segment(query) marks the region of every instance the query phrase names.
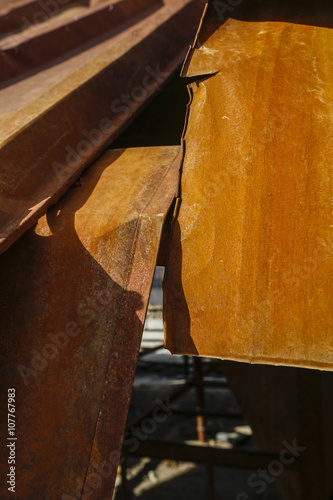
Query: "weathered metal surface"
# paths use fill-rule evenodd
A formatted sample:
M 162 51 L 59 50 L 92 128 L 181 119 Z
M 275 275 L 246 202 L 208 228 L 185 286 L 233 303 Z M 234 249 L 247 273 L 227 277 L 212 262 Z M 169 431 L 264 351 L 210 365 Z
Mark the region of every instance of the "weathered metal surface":
M 143 327 L 164 219 L 178 189 L 181 148 L 176 146 L 107 151 L 82 177 L 81 187 L 73 188 L 39 220 L 35 228 L 28 231 L 0 257 L 1 351 L 1 441 L 6 444 L 7 430 L 6 396 L 8 387 L 16 389 L 16 428 L 17 446 L 15 499 L 111 499 Z M 13 498 L 4 480 L 0 489 L 1 499 Z M 7 453 L 1 453 L 1 470 L 8 470 Z
M 331 29 L 276 22 L 247 22 L 230 19 L 208 37 L 205 42 L 190 53 L 184 76 L 196 78 L 197 82 L 190 84 L 191 101 L 185 139 L 185 154 L 181 187 L 181 204 L 177 220 L 173 224 L 172 240 L 165 285 L 166 346 L 173 352 L 212 356 L 239 361 L 333 369 L 333 297 L 332 290 L 333 274 L 332 245 L 333 137 L 331 133 L 333 122 L 333 33 Z
M 40 0 L 18 0 L 14 1 L 2 0 L 0 2 L 0 35 L 2 40 L 7 35 L 21 32 L 32 25 L 38 26 L 37 25 L 44 22 L 54 16 L 56 16 L 65 11 L 74 7 L 88 8 L 91 3 L 89 0 L 63 0 L 48 4 L 48 3 L 43 4 Z
M 44 18 L 44 22 L 37 23 L 31 22 L 25 17 L 21 17 L 21 27 L 22 31 L 8 34 L 6 38 L 0 39 L 0 82 L 5 82 L 18 76 L 42 66 L 57 58 L 78 50 L 79 46 L 87 47 L 89 43 L 97 39 L 109 38 L 116 32 L 138 22 L 140 18 L 149 16 L 153 10 L 162 7 L 162 0 L 121 0 L 90 7 L 74 7 L 65 11 L 59 11 L 57 0 L 55 2 L 50 10 L 55 14 L 49 17 L 41 7 L 42 4 L 37 4 L 35 13 L 31 20 Z M 0 28 L 2 20 L 0 16 Z
M 191 42 L 202 10 L 203 2 L 199 0 L 168 0 L 163 7 L 118 35 L 58 65 L 0 92 L 0 98 L 5 104 L 8 99 L 15 112 L 7 114 L 0 123 L 0 252 L 4 250 L 28 228 L 63 194 L 79 175 L 134 118 L 143 107 L 174 72 L 182 61 Z M 25 103 L 24 107 L 17 106 L 16 101 Z M 35 96 L 29 102 L 29 95 Z
M 298 24 L 330 28 L 333 27 L 333 6 L 331 0 L 295 0 L 291 2 L 288 0 L 276 0 L 268 2 L 265 0 L 231 0 L 227 1 L 219 0 L 209 0 L 206 4 L 206 12 L 199 29 L 196 48 L 203 44 L 221 24 L 231 18 L 237 20 L 249 22 L 261 22 L 270 21 L 294 23 Z

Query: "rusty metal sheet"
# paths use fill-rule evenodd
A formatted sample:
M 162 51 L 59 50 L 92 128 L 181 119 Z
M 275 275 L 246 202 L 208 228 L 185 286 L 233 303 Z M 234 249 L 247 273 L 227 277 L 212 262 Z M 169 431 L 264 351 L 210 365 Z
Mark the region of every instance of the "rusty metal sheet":
M 333 28 L 333 8 L 331 0 L 295 0 L 291 2 L 288 0 L 277 0 L 268 2 L 265 0 L 210 0 L 206 3 L 205 12 L 198 31 L 195 46 L 198 49 L 213 33 L 217 29 L 230 18 L 241 21 L 252 22 L 263 22 L 267 21 L 284 22 L 306 25 Z
M 34 12 L 30 14 L 31 19 L 22 16 L 20 30 L 8 33 L 6 37 L 0 40 L 0 82 L 5 82 L 27 72 L 31 72 L 35 69 L 44 65 L 55 59 L 78 50 L 79 46 L 87 47 L 89 43 L 97 39 L 109 38 L 118 31 L 138 22 L 140 18 L 146 17 L 154 11 L 162 6 L 162 0 L 121 0 L 90 6 L 74 6 L 65 10 L 59 8 L 56 0 L 50 9 L 47 3 L 46 12 L 40 4 L 33 2 Z M 0 23 L 6 24 L 6 16 L 0 17 Z M 35 23 L 35 19 L 45 21 Z
M 175 71 L 184 58 L 194 34 L 204 3 L 200 0 L 167 0 L 163 7 L 111 39 L 43 72 L 28 79 L 27 86 L 18 84 L 0 91 L 0 100 L 5 103 L 8 99 L 15 108 L 15 100 L 25 99 L 26 92 L 34 95 L 33 99 L 6 116 L 0 123 L 0 252 L 4 250 L 28 228 L 66 191 L 79 175 L 120 133 L 134 118 Z M 36 95 L 36 84 L 42 93 Z
M 80 7 L 83 9 L 88 9 L 91 3 L 90 0 L 62 0 L 59 2 L 52 4 L 43 4 L 38 0 L 20 0 L 14 1 L 2 0 L 0 3 L 0 27 L 1 39 L 5 38 L 6 36 L 21 32 L 34 25 L 37 28 L 39 24 L 44 23 L 52 17 L 60 14 L 75 7 Z M 105 4 L 108 0 L 104 0 Z
M 197 80 L 190 85 L 191 100 L 185 137 L 185 154 L 181 187 L 181 204 L 178 217 L 174 224 L 165 287 L 165 310 L 166 345 L 173 353 L 188 353 L 246 362 L 333 369 L 333 259 L 333 210 L 333 137 L 331 132 L 333 123 L 333 33 L 331 29 L 278 22 L 251 22 L 229 19 L 191 52 L 183 74 Z
M 178 189 L 180 164 L 182 156 L 180 146 L 109 150 L 83 174 L 81 186 L 71 189 L 28 231 L 0 257 L 1 401 L 1 440 L 4 444 L 8 437 L 6 404 L 7 388 L 16 388 L 16 485 L 15 498 L 40 500 L 111 499 L 143 327 L 164 219 Z M 0 488 L 1 499 L 8 499 L 13 497 L 4 480 Z M 7 456 L 3 449 L 1 453 L 1 470 L 8 471 Z

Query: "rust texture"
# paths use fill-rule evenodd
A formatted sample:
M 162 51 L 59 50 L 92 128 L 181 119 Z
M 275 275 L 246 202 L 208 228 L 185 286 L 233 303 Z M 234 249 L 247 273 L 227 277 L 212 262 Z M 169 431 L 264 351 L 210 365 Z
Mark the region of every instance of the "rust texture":
M 76 180 L 80 174 L 128 125 L 174 73 L 183 60 L 194 35 L 203 7 L 203 0 L 167 0 L 162 6 L 145 16 L 116 35 L 85 50 L 80 47 L 77 54 L 59 61 L 50 61 L 50 67 L 0 90 L 1 109 L 0 114 L 0 252 L 4 250 L 40 217 Z M 19 50 L 13 59 L 8 58 L 9 65 L 21 56 Z M 120 9 L 124 2 L 119 2 L 115 5 Z M 140 6 L 153 2 L 141 1 Z M 127 3 L 133 12 L 133 4 Z
M 111 499 L 146 311 L 164 220 L 178 189 L 181 147 L 175 146 L 108 151 L 82 175 L 81 187 L 72 188 L 38 222 L 35 228 L 29 230 L 0 257 L 1 305 L 1 404 L 4 409 L 8 386 L 16 388 L 17 412 L 16 419 L 18 472 L 15 499 Z M 0 498 L 10 499 L 12 494 L 2 481 Z M 1 418 L 1 435 L 5 443 L 7 419 Z M 1 462 L 2 470 L 6 470 L 7 464 Z M 8 459 L 1 453 L 1 461 Z
M 43 3 L 26 4 L 22 9 L 14 9 L 6 15 L 0 17 L 0 27 L 6 27 L 7 36 L 0 41 L 0 83 L 5 82 L 27 72 L 31 72 L 45 64 L 49 64 L 52 60 L 70 53 L 81 46 L 86 47 L 93 41 L 103 40 L 103 36 L 109 38 L 118 31 L 138 22 L 140 18 L 147 17 L 153 10 L 162 7 L 162 0 L 121 0 L 117 2 L 105 2 L 96 6 L 79 6 L 75 4 L 66 9 L 55 0 L 53 7 L 42 9 Z M 8 19 L 16 22 L 15 28 L 8 23 Z M 28 15 L 22 14 L 30 7 Z M 39 20 L 44 21 L 35 23 Z
M 165 285 L 165 314 L 166 346 L 174 353 L 196 354 L 246 362 L 333 369 L 333 332 L 332 189 L 333 141 L 331 132 L 333 123 L 333 29 L 280 22 L 252 22 L 230 19 L 212 32 L 209 15 L 208 24 L 203 20 L 201 40 L 191 52 L 184 68 L 184 76 L 197 79 L 190 86 L 191 100 L 185 137 L 185 154 L 181 187 L 181 204 L 178 216 L 173 225 L 172 238 Z

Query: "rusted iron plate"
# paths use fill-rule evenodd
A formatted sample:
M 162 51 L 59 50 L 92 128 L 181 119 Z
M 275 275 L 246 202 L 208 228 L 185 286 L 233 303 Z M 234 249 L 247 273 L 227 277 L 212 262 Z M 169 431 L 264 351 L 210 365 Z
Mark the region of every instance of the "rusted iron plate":
M 130 23 L 135 24 L 140 18 L 148 16 L 153 10 L 162 6 L 161 0 L 121 0 L 88 8 L 76 6 L 63 12 L 57 9 L 57 0 L 53 8 L 56 14 L 49 18 L 39 4 L 35 15 L 36 19 L 44 17 L 44 23 L 32 23 L 26 22 L 27 27 L 18 33 L 11 33 L 5 38 L 0 41 L 0 82 L 4 82 L 46 64 L 58 57 L 62 57 L 72 51 L 77 51 L 80 46 L 86 47 L 90 42 L 104 37 L 109 38 L 116 32 L 127 27 Z M 24 25 L 21 19 L 23 29 Z
M 15 2 L 2 0 L 0 3 L 0 35 L 3 39 L 6 35 L 11 34 L 18 33 L 34 25 L 36 26 L 50 18 L 59 14 L 71 8 L 80 6 L 83 7 L 88 7 L 90 3 L 89 0 L 61 0 L 54 3 L 53 2 L 47 3 L 49 2 L 42 3 L 41 0 L 19 0 Z
M 285 22 L 306 25 L 333 28 L 333 6 L 331 0 L 295 0 L 291 2 L 288 0 L 279 0 L 268 2 L 265 0 L 209 0 L 206 5 L 204 18 L 200 24 L 197 41 L 196 48 L 199 48 L 213 33 L 217 29 L 230 18 L 242 21 L 251 22 L 261 22 L 268 21 Z
M 176 146 L 108 151 L 83 174 L 81 187 L 73 188 L 39 220 L 35 228 L 28 231 L 0 257 L 1 305 L 1 432 L 3 444 L 7 438 L 6 396 L 8 387 L 16 390 L 16 428 L 17 446 L 15 499 L 111 499 L 143 327 L 164 219 L 178 189 L 181 148 Z M 4 499 L 11 498 L 6 483 L 2 481 L 0 497 Z M 7 455 L 1 452 L 2 470 L 8 470 Z
M 185 67 L 185 76 L 197 78 L 197 82 L 190 85 L 192 99 L 185 138 L 185 155 L 181 189 L 181 207 L 174 226 L 165 288 L 166 328 L 166 345 L 172 352 L 205 355 L 240 361 L 333 369 L 333 301 L 332 288 L 333 276 L 332 243 L 333 138 L 331 132 L 333 121 L 333 30 L 285 23 L 252 23 L 229 19 L 206 40 L 205 44 L 191 52 L 189 65 Z
M 37 74 L 36 79 L 44 92 L 0 122 L 0 252 L 4 250 L 28 228 L 32 226 L 41 214 L 65 192 L 78 176 L 133 119 L 164 83 L 174 72 L 184 58 L 202 10 L 202 2 L 185 0 L 179 1 L 171 0 L 166 2 L 165 6 L 144 20 L 103 44 L 64 63 L 67 72 L 71 67 L 72 73 L 49 89 Z M 61 64 L 46 75 L 54 83 L 54 75 L 63 71 Z M 18 86 L 15 92 L 24 94 L 24 86 Z M 27 83 L 32 92 L 35 77 Z M 12 98 L 10 91 L 0 95 Z

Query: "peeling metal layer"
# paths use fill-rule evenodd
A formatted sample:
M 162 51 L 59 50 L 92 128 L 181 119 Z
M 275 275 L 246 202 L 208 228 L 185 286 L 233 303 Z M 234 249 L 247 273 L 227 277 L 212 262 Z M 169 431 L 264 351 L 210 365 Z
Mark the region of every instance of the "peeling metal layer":
M 173 353 L 195 354 L 256 363 L 302 366 L 312 368 L 333 369 L 333 293 L 333 231 L 333 153 L 333 33 L 332 29 L 278 22 L 249 22 L 229 19 L 191 52 L 189 65 L 185 65 L 184 75 L 198 80 L 190 85 L 191 96 L 185 140 L 185 154 L 181 187 L 181 204 L 177 220 L 173 224 L 172 240 L 165 285 L 165 311 L 166 345 Z
M 0 92 L 0 99 L 12 102 L 24 100 L 31 93 L 35 97 L 5 117 L 0 123 L 0 252 L 4 251 L 28 228 L 73 184 L 84 168 L 91 164 L 134 118 L 180 65 L 194 36 L 195 30 L 202 10 L 203 2 L 198 0 L 168 0 L 163 7 L 118 35 L 58 65 Z M 36 94 L 36 88 L 40 90 L 40 95 Z
M 15 498 L 43 500 L 83 498 L 111 500 L 143 327 L 164 219 L 178 190 L 181 148 L 177 146 L 108 151 L 83 175 L 81 187 L 73 188 L 39 220 L 35 228 L 28 231 L 0 257 L 1 351 L 1 435 L 5 444 L 7 436 L 6 396 L 8 388 L 16 388 L 17 478 Z M 3 480 L 0 490 L 1 499 L 10 499 L 12 494 Z M 7 470 L 7 457 L 1 453 L 1 470 Z

